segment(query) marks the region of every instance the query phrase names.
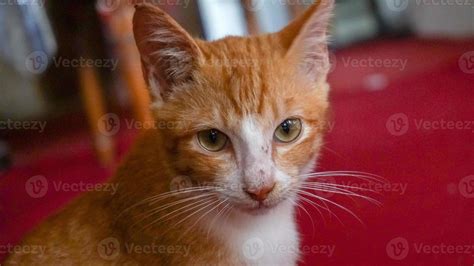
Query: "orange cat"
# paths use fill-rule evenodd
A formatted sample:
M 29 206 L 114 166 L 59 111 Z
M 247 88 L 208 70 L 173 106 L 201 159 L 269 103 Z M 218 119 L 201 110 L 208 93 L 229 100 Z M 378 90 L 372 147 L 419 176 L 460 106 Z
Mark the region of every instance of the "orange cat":
M 299 242 L 294 213 L 297 192 L 306 174 L 313 170 L 322 142 L 329 87 L 325 79 L 328 73 L 327 30 L 334 0 L 323 0 L 314 4 L 300 17 L 278 33 L 249 37 L 228 37 L 211 43 L 192 38 L 169 16 L 156 7 L 144 4 L 137 6 L 134 18 L 134 34 L 142 59 L 144 75 L 153 97 L 152 110 L 157 123 L 164 123 L 169 126 L 151 129 L 144 133 L 111 181 L 119 187 L 116 194 L 96 192 L 87 194 L 72 203 L 63 211 L 49 219 L 26 238 L 22 244 L 45 246 L 44 254 L 15 254 L 7 259 L 6 265 L 58 265 L 62 264 L 115 265 L 211 265 L 215 264 L 230 265 L 293 265 L 297 263 Z

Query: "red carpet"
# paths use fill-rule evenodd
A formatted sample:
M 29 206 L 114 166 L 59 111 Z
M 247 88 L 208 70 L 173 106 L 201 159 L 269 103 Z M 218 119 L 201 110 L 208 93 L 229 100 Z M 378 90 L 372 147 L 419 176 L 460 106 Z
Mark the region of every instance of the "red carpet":
M 372 173 L 385 177 L 390 182 L 383 187 L 369 187 L 381 193 L 377 195 L 367 193 L 384 203 L 380 208 L 362 199 L 325 195 L 347 207 L 363 220 L 364 226 L 348 213 L 334 206 L 329 206 L 342 223 L 323 210 L 324 222 L 319 213 L 309 205 L 304 206 L 311 216 L 313 221 L 301 210 L 298 218 L 302 233 L 303 265 L 474 265 L 474 75 L 463 72 L 459 65 L 461 56 L 474 48 L 473 41 L 456 42 L 403 39 L 368 43 L 338 52 L 335 71 L 331 74 L 334 127 L 326 138 L 326 146 L 318 170 L 352 170 Z M 85 131 L 73 131 L 61 141 L 48 141 L 51 137 L 48 132 L 36 138 L 30 137 L 14 141 L 14 147 L 18 152 L 16 159 L 20 163 L 0 179 L 0 246 L 19 241 L 24 233 L 47 215 L 75 196 L 75 192 L 48 192 L 43 198 L 33 199 L 26 194 L 24 182 L 33 176 L 42 175 L 51 180 L 61 180 L 71 182 L 100 182 L 107 177 L 108 171 L 100 168 L 93 158 L 93 150 Z M 125 153 L 134 132 L 121 132 L 119 140 L 120 153 Z M 340 184 L 362 186 L 363 182 L 356 179 L 336 179 Z M 384 66 L 377 68 L 376 59 L 395 59 Z M 402 72 L 397 60 L 407 63 Z M 43 148 L 34 153 L 38 144 Z M 0 254 L 1 261 L 5 254 Z

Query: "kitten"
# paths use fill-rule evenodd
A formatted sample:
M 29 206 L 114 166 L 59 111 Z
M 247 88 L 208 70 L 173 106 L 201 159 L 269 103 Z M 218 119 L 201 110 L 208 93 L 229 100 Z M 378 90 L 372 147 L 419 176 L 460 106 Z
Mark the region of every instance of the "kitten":
M 304 180 L 304 175 L 312 171 L 322 144 L 323 130 L 328 103 L 329 88 L 326 79 L 329 68 L 327 45 L 327 29 L 333 6 L 333 0 L 321 0 L 309 7 L 307 11 L 280 32 L 252 37 L 228 37 L 211 43 L 194 39 L 169 16 L 155 6 L 144 4 L 137 6 L 133 22 L 135 39 L 141 55 L 144 75 L 153 99 L 152 110 L 158 126 L 143 133 L 111 182 L 118 185 L 118 192 L 113 196 L 104 192 L 90 193 L 75 201 L 63 211 L 49 219 L 26 238 L 22 245 L 37 245 L 46 247 L 44 254 L 14 254 L 7 260 L 6 265 L 27 264 L 54 265 L 58 264 L 203 265 L 217 264 L 230 265 L 295 265 L 299 258 L 299 242 L 295 216 L 296 192 Z

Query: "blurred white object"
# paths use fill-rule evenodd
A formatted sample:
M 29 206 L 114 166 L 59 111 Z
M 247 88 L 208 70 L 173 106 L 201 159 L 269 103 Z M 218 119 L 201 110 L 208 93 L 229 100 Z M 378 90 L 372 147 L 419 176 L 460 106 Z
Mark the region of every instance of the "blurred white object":
M 39 115 L 46 111 L 46 104 L 41 94 L 38 89 L 38 76 L 44 72 L 47 68 L 51 57 L 55 54 L 57 47 L 45 9 L 41 1 L 36 2 L 18 1 L 10 4 L 0 5 L 0 34 L 1 38 L 0 45 L 0 79 L 2 84 L 0 87 L 0 113 L 2 116 L 14 119 L 20 119 Z
M 378 27 L 377 22 L 370 9 L 369 1 L 345 1 L 337 4 L 331 33 L 332 37 L 332 44 L 339 46 L 344 46 L 352 44 L 352 43 L 373 38 L 377 33 Z
M 410 21 L 412 29 L 419 35 L 425 37 L 443 37 L 460 38 L 474 36 L 474 1 L 470 0 L 449 1 L 423 1 L 417 0 L 415 1 L 410 1 Z
M 223 1 L 219 0 L 199 0 L 198 4 L 206 37 L 209 40 L 214 40 L 231 35 L 237 36 L 248 35 L 247 26 L 244 11 L 240 0 L 227 0 Z
M 363 82 L 364 87 L 369 91 L 378 91 L 383 90 L 387 88 L 389 84 L 389 81 L 386 75 L 382 73 L 374 73 L 368 75 L 364 77 Z
M 258 22 L 258 26 L 261 31 L 266 33 L 271 32 L 275 32 L 280 30 L 289 23 L 290 19 L 289 9 L 288 4 L 284 4 L 284 1 L 253 0 L 253 10 L 256 14 L 256 17 Z

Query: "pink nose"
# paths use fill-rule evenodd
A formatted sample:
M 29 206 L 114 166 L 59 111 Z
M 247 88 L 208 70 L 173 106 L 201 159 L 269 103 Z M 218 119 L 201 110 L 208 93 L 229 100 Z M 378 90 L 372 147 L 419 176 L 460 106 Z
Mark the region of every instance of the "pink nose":
M 264 201 L 268 196 L 270 192 L 274 189 L 275 185 L 275 183 L 272 183 L 267 186 L 261 187 L 257 189 L 246 189 L 245 192 L 253 199 L 260 202 Z

